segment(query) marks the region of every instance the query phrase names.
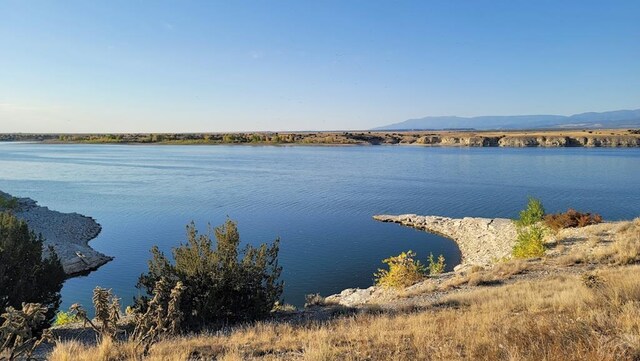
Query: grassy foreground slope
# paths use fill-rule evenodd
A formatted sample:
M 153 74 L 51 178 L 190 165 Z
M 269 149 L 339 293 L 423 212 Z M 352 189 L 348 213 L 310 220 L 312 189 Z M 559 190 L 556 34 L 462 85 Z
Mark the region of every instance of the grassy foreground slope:
M 148 360 L 500 360 L 640 360 L 640 259 L 640 218 L 630 222 L 605 223 L 559 233 L 547 239 L 548 252 L 541 258 L 524 261 L 499 262 L 492 268 L 471 270 L 465 274 L 444 275 L 397 293 L 394 300 L 355 309 L 334 308 L 334 317 L 327 320 L 302 319 L 257 323 L 214 334 L 200 334 L 165 340 L 153 346 Z M 58 344 L 50 356 L 51 361 L 74 360 L 136 360 L 133 344 L 107 341 L 95 346 L 88 346 L 72 341 Z

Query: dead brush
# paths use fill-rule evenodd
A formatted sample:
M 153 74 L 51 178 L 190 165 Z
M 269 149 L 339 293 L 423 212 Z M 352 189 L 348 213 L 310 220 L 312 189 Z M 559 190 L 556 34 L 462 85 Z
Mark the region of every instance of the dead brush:
M 305 301 L 304 308 L 308 308 L 316 306 L 324 306 L 326 301 L 325 298 L 318 293 L 314 293 L 316 294 L 309 294 L 305 295 Z
M 161 278 L 156 284 L 153 295 L 144 312 L 133 311 L 135 323 L 134 331 L 129 336 L 129 343 L 135 343 L 137 352 L 144 357 L 148 356 L 150 347 L 164 337 L 179 334 L 184 315 L 180 309 L 181 298 L 185 288 L 179 280 L 173 287 L 165 278 Z M 98 287 L 94 289 L 93 301 L 95 312 L 95 320 L 90 319 L 85 309 L 79 304 L 71 305 L 70 312 L 84 322 L 86 327 L 87 323 L 98 335 L 102 342 L 115 341 L 118 334 L 124 331 L 117 326 L 120 319 L 120 306 L 119 299 L 113 295 L 111 290 Z
M 135 314 L 135 320 L 136 326 L 131 336 L 131 340 L 135 341 L 138 347 L 143 347 L 142 354 L 146 356 L 149 352 L 150 347 L 164 336 L 179 334 L 184 316 L 180 308 L 181 297 L 186 287 L 179 281 L 172 287 L 165 278 L 161 278 L 156 284 L 152 299 L 149 301 L 147 309 L 144 313 L 139 313 Z
M 92 299 L 95 311 L 95 323 L 89 318 L 86 310 L 78 303 L 72 305 L 68 311 L 73 315 L 83 321 L 84 325 L 88 325 L 96 332 L 100 339 L 110 338 L 111 339 L 115 338 L 118 332 L 118 328 L 117 324 L 120 318 L 120 306 L 119 299 L 113 295 L 112 290 L 96 287 L 94 290 Z
M 566 228 L 583 227 L 590 225 L 601 223 L 603 219 L 599 214 L 583 213 L 570 208 L 564 213 L 549 214 L 544 217 L 544 221 L 547 226 L 555 231 Z
M 0 315 L 0 319 L 4 320 L 0 327 L 0 360 L 7 360 L 11 361 L 19 359 L 23 359 L 30 360 L 36 348 L 44 342 L 53 342 L 52 335 L 49 329 L 44 330 L 40 337 L 35 336 L 36 331 L 46 319 L 47 308 L 37 303 L 23 303 L 21 309 L 16 309 L 12 307 L 7 307 L 2 315 Z

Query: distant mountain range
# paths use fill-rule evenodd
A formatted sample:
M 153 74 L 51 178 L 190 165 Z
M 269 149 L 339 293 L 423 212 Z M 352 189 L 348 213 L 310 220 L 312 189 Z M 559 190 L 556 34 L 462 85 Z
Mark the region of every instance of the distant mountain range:
M 505 130 L 526 129 L 564 129 L 587 128 L 640 128 L 640 109 L 636 110 L 622 110 L 603 112 L 592 112 L 577 114 L 569 116 L 553 115 L 530 115 L 465 117 L 451 116 L 432 116 L 416 119 L 411 119 L 401 122 L 375 128 L 372 130 L 434 130 L 457 129 L 496 130 L 501 129 Z

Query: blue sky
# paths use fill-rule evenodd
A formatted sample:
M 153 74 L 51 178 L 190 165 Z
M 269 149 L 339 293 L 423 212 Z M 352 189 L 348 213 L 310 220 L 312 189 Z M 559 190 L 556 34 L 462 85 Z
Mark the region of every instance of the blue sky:
M 571 114 L 580 112 L 640 108 L 640 1 L 520 1 L 516 0 L 364 1 L 24 1 L 0 0 L 0 132 L 135 132 L 363 129 L 427 115 Z

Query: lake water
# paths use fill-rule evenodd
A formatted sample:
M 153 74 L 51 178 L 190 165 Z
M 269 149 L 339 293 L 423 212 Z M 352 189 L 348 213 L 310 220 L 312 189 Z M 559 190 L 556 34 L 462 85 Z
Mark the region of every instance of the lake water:
M 383 258 L 411 249 L 424 261 L 429 253 L 445 255 L 449 269 L 459 262 L 459 252 L 454 243 L 443 238 L 396 225 L 372 221 L 372 215 L 412 213 L 449 216 L 516 217 L 529 195 L 541 198 L 548 211 L 561 211 L 569 207 L 601 213 L 608 220 L 633 218 L 640 215 L 640 149 L 529 148 L 523 149 L 489 148 L 435 148 L 403 146 L 331 147 L 72 145 L 0 143 L 0 189 L 16 196 L 30 197 L 55 210 L 80 213 L 94 217 L 103 227 L 102 233 L 89 244 L 116 259 L 87 276 L 68 279 L 63 289 L 63 309 L 77 301 L 89 306 L 92 289 L 97 285 L 113 289 L 126 306 L 137 292 L 134 286 L 139 275 L 145 271 L 150 247 L 155 244 L 167 252 L 184 240 L 185 225 L 192 220 L 204 231 L 208 222 L 218 226 L 228 217 L 238 222 L 242 241 L 256 244 L 280 237 L 286 302 L 301 306 L 305 294 L 318 292 L 327 295 L 351 287 L 368 287 Z

